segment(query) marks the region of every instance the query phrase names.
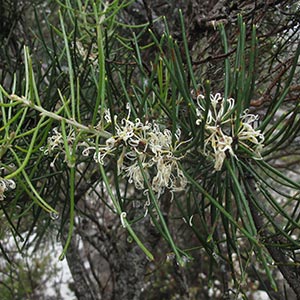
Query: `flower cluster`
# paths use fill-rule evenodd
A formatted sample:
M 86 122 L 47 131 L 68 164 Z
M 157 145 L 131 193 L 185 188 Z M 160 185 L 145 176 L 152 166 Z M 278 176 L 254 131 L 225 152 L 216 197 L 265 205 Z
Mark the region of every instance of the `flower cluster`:
M 59 132 L 57 127 L 56 127 L 52 129 L 53 134 L 52 135 L 48 137 L 47 144 L 47 148 L 41 148 L 45 155 L 47 155 L 51 153 L 56 150 L 61 150 L 64 146 L 63 137 L 61 133 Z
M 93 44 L 92 45 L 91 51 L 88 51 L 83 45 L 80 41 L 76 41 L 76 43 L 75 45 L 77 50 L 79 54 L 83 59 L 85 62 L 88 58 L 89 61 L 93 63 L 94 66 L 96 66 L 98 65 L 97 52 L 96 46 L 97 45 Z
M 205 120 L 205 137 L 203 153 L 207 156 L 212 157 L 215 163 L 214 166 L 215 170 L 219 171 L 222 167 L 227 153 L 236 158 L 237 157 L 234 151 L 234 141 L 236 141 L 236 145 L 242 145 L 255 155 L 256 158 L 260 157 L 260 153 L 263 146 L 264 137 L 260 130 L 254 130 L 254 123 L 258 120 L 258 116 L 251 114 L 246 110 L 244 111 L 242 116 L 237 116 L 234 109 L 235 103 L 234 99 L 230 98 L 224 99 L 219 92 L 214 95 L 210 94 L 210 103 L 208 112 L 205 113 L 205 98 L 202 94 L 197 97 L 197 104 L 198 106 L 196 111 L 198 118 L 195 124 L 200 125 Z M 238 130 L 235 130 L 235 123 L 236 118 L 240 119 Z M 204 116 L 207 118 L 204 120 Z
M 16 188 L 16 186 L 15 182 L 11 179 L 5 179 L 0 177 L 0 201 L 4 200 L 5 196 L 5 192 Z
M 52 129 L 52 135 L 48 137 L 47 142 L 47 147 L 41 147 L 40 149 L 45 155 L 49 155 L 53 153 L 57 153 L 56 154 L 53 160 L 49 166 L 54 167 L 54 164 L 60 153 L 65 153 L 64 140 L 62 134 L 57 127 L 56 127 Z M 71 151 L 72 151 L 72 146 L 75 140 L 75 133 L 73 129 L 69 128 L 69 132 L 67 136 L 67 141 Z M 66 157 L 65 156 L 65 161 L 67 161 Z
M 171 131 L 167 129 L 161 130 L 157 123 L 144 122 L 137 118 L 133 121 L 129 120 L 130 113 L 119 122 L 116 115 L 114 117 L 115 135 L 107 139 L 104 145 L 94 146 L 88 147 L 83 151 L 83 155 L 89 155 L 90 150 L 94 150 L 94 161 L 104 165 L 106 156 L 118 153 L 117 165 L 118 169 L 118 173 L 128 178 L 129 183 L 133 183 L 138 190 L 146 189 L 144 177 L 148 178 L 150 186 L 159 196 L 166 188 L 173 192 L 183 190 L 187 182 L 185 176 L 178 166 L 178 162 L 181 157 L 176 157 L 174 153 L 181 143 L 179 142 L 180 136 L 180 130 L 177 131 L 174 137 L 176 139 L 174 147 L 172 141 L 172 135 Z M 107 115 L 104 119 L 109 122 L 112 119 Z

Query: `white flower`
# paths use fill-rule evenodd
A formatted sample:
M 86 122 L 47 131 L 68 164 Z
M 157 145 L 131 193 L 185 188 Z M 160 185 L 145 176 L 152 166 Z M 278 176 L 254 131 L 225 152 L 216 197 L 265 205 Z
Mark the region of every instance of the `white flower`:
M 52 129 L 53 134 L 49 137 L 48 137 L 47 141 L 48 145 L 47 145 L 46 149 L 42 147 L 42 149 L 45 155 L 47 155 L 55 151 L 56 150 L 64 150 L 64 142 L 62 134 L 59 131 L 57 127 L 56 127 Z M 68 134 L 66 138 L 69 145 L 71 146 L 74 142 L 76 137 L 75 136 L 74 128 L 68 127 Z M 72 150 L 72 147 L 69 148 Z
M 134 123 L 126 119 L 122 119 L 121 124 L 121 125 L 116 124 L 116 130 L 118 138 L 124 141 L 125 143 L 129 139 L 134 135 Z
M 138 162 L 135 162 L 134 164 L 127 166 L 129 167 L 124 167 L 125 173 L 127 177 L 129 177 L 128 181 L 129 183 L 133 183 L 137 189 L 144 189 L 144 178 Z M 142 163 L 143 170 L 147 177 L 149 178 L 149 174 L 147 170 L 147 163 Z
M 249 149 L 250 151 L 255 152 L 260 158 L 260 153 L 263 147 L 264 137 L 260 130 L 255 130 L 254 127 L 254 123 L 258 120 L 258 116 L 257 115 L 249 114 L 247 110 L 246 110 L 243 115 L 241 119 L 242 119 L 241 125 L 238 131 L 238 138 L 239 142 Z M 249 144 L 250 141 L 250 146 Z
M 55 149 L 60 148 L 63 146 L 63 138 L 61 133 L 59 132 L 57 127 L 56 127 L 52 129 L 53 134 L 49 137 L 48 138 L 47 143 L 48 141 L 48 147 L 44 150 L 44 154 L 47 155 L 54 151 Z
M 0 201 L 4 200 L 5 196 L 5 192 L 16 188 L 16 184 L 15 183 L 12 179 L 8 179 L 0 178 Z
M 83 44 L 79 41 L 76 41 L 76 48 L 80 56 L 85 60 L 87 59 L 93 63 L 93 65 L 97 66 L 98 64 L 97 54 L 94 53 L 97 53 L 96 45 L 94 43 L 92 46 L 92 51 L 90 51 L 90 54 L 88 50 L 84 48 Z
M 210 105 L 209 110 L 207 114 L 206 124 L 216 123 L 223 124 L 227 122 L 228 121 L 227 116 L 231 113 L 234 106 L 234 99 L 230 98 L 224 99 L 226 98 L 222 98 L 220 93 L 218 93 L 214 95 L 210 93 Z M 198 107 L 196 110 L 196 114 L 200 117 L 196 122 L 197 126 L 201 123 L 204 116 L 205 108 L 205 96 L 200 94 L 197 98 L 197 101 Z
M 242 141 L 249 141 L 257 145 L 261 143 L 264 139 L 264 137 L 260 132 L 260 130 L 254 130 L 254 129 L 251 125 L 246 123 L 242 123 L 238 133 L 239 140 Z
M 148 143 L 149 147 L 155 156 L 157 156 L 161 153 L 169 154 L 173 151 L 171 151 L 172 147 L 172 136 L 171 132 L 167 129 L 165 129 L 162 133 L 159 129 L 158 125 L 154 123 L 153 129 L 150 133 L 149 131 L 149 136 Z
M 107 156 L 112 155 L 116 156 L 118 175 L 122 175 L 128 179 L 128 182 L 134 184 L 135 188 L 141 190 L 146 188 L 144 177 L 145 176 L 151 185 L 152 190 L 157 193 L 158 197 L 162 194 L 165 188 L 173 192 L 181 190 L 186 186 L 187 181 L 183 173 L 179 168 L 177 161 L 183 157 L 176 157 L 174 154 L 180 145 L 186 142 L 179 142 L 181 132 L 178 128 L 173 137 L 172 132 L 167 129 L 161 130 L 160 126 L 156 123 L 143 122 L 137 117 L 133 122 L 130 118 L 130 109 L 127 105 L 128 111 L 128 115 L 120 121 L 114 116 L 115 135 L 107 139 L 104 144 L 94 147 L 93 145 L 85 148 L 82 153 L 84 155 L 89 155 L 90 151 L 94 149 L 94 160 L 98 163 L 103 164 Z M 104 117 L 105 121 L 110 122 L 111 117 Z
M 236 139 L 238 144 L 241 144 L 249 150 L 259 156 L 263 146 L 264 136 L 259 130 L 254 130 L 254 122 L 258 120 L 258 116 L 253 114 L 249 114 L 247 109 L 244 111 L 242 116 L 237 116 L 234 107 L 235 103 L 234 99 L 230 98 L 225 99 L 218 93 L 214 95 L 210 94 L 210 101 L 204 126 L 205 134 L 203 153 L 207 156 L 211 157 L 215 161 L 214 166 L 214 170 L 221 171 L 227 153 L 238 159 L 233 148 L 233 140 Z M 206 101 L 205 96 L 199 95 L 197 98 L 197 106 L 196 113 L 199 118 L 196 120 L 196 124 L 200 125 L 204 120 Z M 240 118 L 240 125 L 236 133 L 235 126 L 236 118 Z
M 121 224 L 123 228 L 126 228 L 126 224 L 125 220 L 127 215 L 126 212 L 121 212 L 120 217 Z
M 231 136 L 225 134 L 222 130 L 220 126 L 207 126 L 207 130 L 209 131 L 210 135 L 205 139 L 204 146 L 204 154 L 208 156 L 212 156 L 214 158 L 215 162 L 214 167 L 217 171 L 221 170 L 224 161 L 226 157 L 226 153 L 224 152 L 228 151 L 232 156 L 235 156 L 232 146 L 233 140 Z
M 111 123 L 112 121 L 110 111 L 107 109 L 105 109 L 104 112 L 104 118 L 107 123 Z
M 157 169 L 157 173 L 154 177 L 152 181 L 152 189 L 157 192 L 162 192 L 165 187 L 169 188 L 170 186 L 170 178 L 172 171 L 172 163 L 165 163 L 163 158 L 161 156 L 157 161 L 156 167 Z

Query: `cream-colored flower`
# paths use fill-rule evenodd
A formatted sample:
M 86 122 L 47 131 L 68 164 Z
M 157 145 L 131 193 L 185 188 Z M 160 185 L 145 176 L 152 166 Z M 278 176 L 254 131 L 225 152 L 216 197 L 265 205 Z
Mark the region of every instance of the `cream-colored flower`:
M 9 179 L 0 178 L 0 201 L 4 200 L 5 196 L 5 192 L 16 188 L 16 185 L 14 181 L 15 180 Z
M 59 148 L 63 147 L 63 138 L 61 133 L 59 132 L 57 127 L 56 127 L 52 129 L 53 134 L 49 137 L 48 136 L 48 141 L 47 139 L 48 144 L 45 150 L 44 148 L 40 149 L 43 150 L 44 154 L 47 155 L 54 151 L 55 150 Z
M 214 95 L 210 93 L 210 103 L 209 110 L 207 113 L 206 124 L 217 124 L 215 123 L 222 124 L 228 122 L 228 117 L 230 113 L 231 113 L 234 106 L 234 99 L 230 98 L 224 99 L 226 98 L 221 97 L 221 93 L 218 93 Z M 196 111 L 196 115 L 200 118 L 196 120 L 196 124 L 199 125 L 202 121 L 204 116 L 205 108 L 205 96 L 200 94 L 197 98 L 198 109 L 197 107 Z
M 54 158 L 50 164 L 50 167 L 54 167 L 55 162 L 61 153 L 65 154 L 65 161 L 68 162 L 67 158 L 66 151 L 62 134 L 56 126 L 52 131 L 52 135 L 48 137 L 47 142 L 47 146 L 45 147 L 41 147 L 40 150 L 46 155 L 50 155 L 54 153 L 55 153 Z M 74 129 L 70 126 L 68 126 L 67 129 L 67 134 L 66 139 L 69 146 L 69 149 L 71 152 L 75 150 L 73 147 L 76 137 Z M 82 143 L 77 145 L 78 146 L 85 146 L 86 144 L 87 143 Z
M 158 125 L 154 123 L 153 130 L 149 132 L 149 136 L 148 143 L 149 147 L 156 157 L 162 153 L 169 154 L 172 152 L 172 136 L 171 132 L 167 129 L 165 129 L 162 133 L 159 129 Z
M 110 111 L 107 109 L 105 109 L 104 112 L 104 118 L 105 120 L 108 124 L 112 122 Z
M 80 41 L 76 41 L 76 48 L 78 52 L 78 53 L 83 59 L 84 60 L 88 59 L 90 61 L 96 66 L 98 65 L 98 57 L 96 53 L 97 53 L 96 44 L 93 44 L 90 53 L 89 52 L 83 45 Z
M 128 179 L 128 182 L 134 184 L 135 188 L 141 190 L 146 188 L 144 177 L 145 176 L 158 196 L 162 194 L 166 188 L 173 192 L 181 190 L 185 187 L 187 181 L 184 175 L 178 166 L 178 161 L 183 157 L 176 157 L 174 154 L 180 145 L 186 142 L 180 142 L 180 136 L 181 132 L 178 128 L 173 137 L 172 132 L 167 129 L 161 129 L 157 123 L 143 122 L 138 118 L 132 121 L 130 117 L 131 112 L 128 106 L 128 115 L 120 121 L 114 116 L 115 135 L 107 139 L 104 144 L 97 146 L 92 145 L 85 148 L 82 153 L 84 155 L 89 155 L 92 150 L 94 151 L 94 159 L 97 163 L 104 164 L 108 156 L 114 155 L 116 158 L 118 174 Z M 112 119 L 108 117 L 103 119 L 109 123 Z M 175 138 L 175 142 L 173 146 L 173 138 Z
M 203 153 L 207 156 L 213 158 L 214 162 L 214 170 L 221 171 L 227 153 L 238 159 L 233 148 L 233 140 L 236 139 L 240 145 L 241 144 L 260 157 L 260 152 L 263 146 L 264 137 L 262 133 L 254 128 L 254 122 L 258 120 L 258 116 L 250 113 L 246 109 L 241 116 L 236 116 L 236 112 L 234 110 L 235 101 L 231 98 L 224 99 L 219 93 L 210 96 L 209 108 L 204 126 L 205 134 Z M 199 118 L 196 120 L 196 124 L 200 125 L 204 120 L 206 100 L 204 95 L 199 95 L 197 98 L 197 106 L 196 113 Z M 235 126 L 236 118 L 240 118 L 240 125 L 236 133 Z
M 258 120 L 258 116 L 257 115 L 249 114 L 247 109 L 241 119 L 242 119 L 242 121 L 240 127 L 238 131 L 238 138 L 239 142 L 249 149 L 250 151 L 255 152 L 258 156 L 260 159 L 260 153 L 263 147 L 264 137 L 260 130 L 258 130 L 254 129 L 254 123 Z
M 172 171 L 172 163 L 168 162 L 164 162 L 164 158 L 160 157 L 157 161 L 156 167 L 157 171 L 156 175 L 153 177 L 152 184 L 152 189 L 157 192 L 161 192 L 166 188 L 170 188 L 171 184 L 170 179 Z
M 47 155 L 57 150 L 63 150 L 64 148 L 64 142 L 62 134 L 59 131 L 57 127 L 56 127 L 52 129 L 53 134 L 49 137 L 48 137 L 46 149 L 42 148 L 41 150 L 43 151 L 45 155 Z M 75 139 L 75 133 L 73 129 L 69 127 L 68 128 L 68 134 L 66 138 L 68 143 L 70 146 L 74 143 Z
M 128 177 L 128 181 L 129 183 L 133 183 L 136 188 L 139 189 L 143 189 L 145 188 L 144 183 L 144 178 L 138 162 L 133 163 L 133 164 L 123 168 L 127 177 Z M 148 172 L 147 163 L 142 163 L 142 166 L 144 173 L 148 179 L 150 177 Z

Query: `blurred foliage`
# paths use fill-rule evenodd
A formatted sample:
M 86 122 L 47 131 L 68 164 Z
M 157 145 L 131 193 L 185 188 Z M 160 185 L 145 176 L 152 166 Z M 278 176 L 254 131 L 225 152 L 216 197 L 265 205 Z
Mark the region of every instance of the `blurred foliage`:
M 57 274 L 59 269 L 57 263 L 53 261 L 52 250 L 50 250 L 53 245 L 49 242 L 51 241 L 39 243 L 39 249 L 35 249 L 33 245 L 35 238 L 38 234 L 38 231 L 34 232 L 31 232 L 30 241 L 22 250 L 16 246 L 13 235 L 9 234 L 8 230 L 9 226 L 5 220 L 4 216 L 1 217 L 2 224 L 1 233 L 1 247 L 2 253 L 5 253 L 5 259 L 2 259 L 0 265 L 0 288 L 1 298 L 5 300 L 16 299 L 28 299 L 32 300 L 37 299 L 50 299 L 49 290 L 57 299 L 61 297 L 60 290 L 61 278 L 57 277 Z M 22 236 L 14 238 L 20 242 L 25 240 Z M 23 229 L 27 231 L 28 227 Z M 30 221 L 29 217 L 26 221 Z M 49 250 L 46 249 L 50 246 Z

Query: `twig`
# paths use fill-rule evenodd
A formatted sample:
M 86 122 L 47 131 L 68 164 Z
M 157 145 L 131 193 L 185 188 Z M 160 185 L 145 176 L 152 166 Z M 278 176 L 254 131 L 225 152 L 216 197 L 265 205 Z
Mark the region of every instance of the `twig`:
M 98 130 L 95 128 L 88 126 L 82 125 L 84 124 L 79 123 L 75 120 L 71 119 L 68 119 L 57 114 L 46 110 L 43 107 L 36 105 L 31 101 L 26 99 L 27 98 L 16 96 L 18 95 L 11 95 L 9 98 L 13 101 L 21 102 L 24 105 L 34 109 L 35 110 L 41 113 L 42 116 L 46 116 L 52 119 L 59 121 L 59 122 L 64 121 L 66 123 L 84 131 L 90 133 L 106 138 L 112 137 L 110 133 L 103 130 Z

